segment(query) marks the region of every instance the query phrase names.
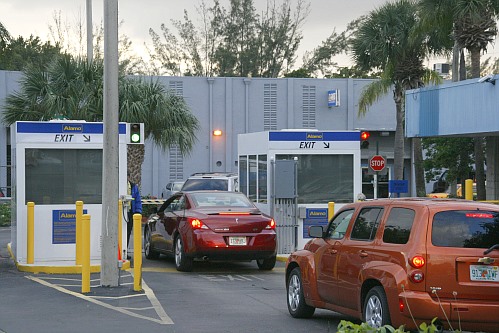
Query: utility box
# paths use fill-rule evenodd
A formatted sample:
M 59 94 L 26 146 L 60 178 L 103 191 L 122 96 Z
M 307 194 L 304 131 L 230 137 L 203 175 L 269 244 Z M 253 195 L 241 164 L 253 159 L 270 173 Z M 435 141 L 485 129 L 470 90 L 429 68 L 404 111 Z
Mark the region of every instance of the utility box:
M 91 214 L 90 256 L 92 265 L 99 265 L 101 258 L 102 203 L 103 147 L 103 123 L 79 121 L 58 120 L 45 122 L 17 122 L 11 126 L 12 172 L 12 212 L 11 249 L 17 263 L 21 265 L 27 265 L 27 202 L 34 202 L 34 266 L 68 266 L 75 265 L 76 244 L 75 240 L 76 224 L 76 201 L 83 201 L 84 214 Z M 119 123 L 119 193 L 127 194 L 127 123 Z M 126 223 L 122 222 L 122 244 L 126 244 Z M 120 211 L 120 219 L 124 215 Z

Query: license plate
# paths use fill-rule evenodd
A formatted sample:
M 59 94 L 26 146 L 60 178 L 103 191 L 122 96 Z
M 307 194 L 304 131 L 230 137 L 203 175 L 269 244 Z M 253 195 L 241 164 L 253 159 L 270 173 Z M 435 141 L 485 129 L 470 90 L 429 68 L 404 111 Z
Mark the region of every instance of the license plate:
M 499 266 L 472 265 L 470 265 L 470 280 L 475 281 L 488 281 L 499 282 Z
M 242 246 L 246 245 L 246 237 L 229 237 L 229 245 Z

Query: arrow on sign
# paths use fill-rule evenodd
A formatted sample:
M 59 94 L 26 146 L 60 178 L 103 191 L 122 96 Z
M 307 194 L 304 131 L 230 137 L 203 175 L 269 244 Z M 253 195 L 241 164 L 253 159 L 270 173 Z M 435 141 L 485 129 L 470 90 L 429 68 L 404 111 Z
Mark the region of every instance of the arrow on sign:
M 83 134 L 84 140 L 84 142 L 90 142 L 90 136 L 84 135 Z
M 323 142 L 324 146 L 324 148 L 329 148 L 330 147 L 330 143 L 328 142 Z

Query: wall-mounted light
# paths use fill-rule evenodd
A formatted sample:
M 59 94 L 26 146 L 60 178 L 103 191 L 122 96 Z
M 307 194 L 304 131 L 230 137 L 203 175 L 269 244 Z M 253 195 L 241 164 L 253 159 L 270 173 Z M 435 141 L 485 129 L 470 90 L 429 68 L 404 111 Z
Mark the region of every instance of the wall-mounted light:
M 213 135 L 216 136 L 221 136 L 222 134 L 222 130 L 220 130 L 216 129 L 218 130 L 213 130 Z

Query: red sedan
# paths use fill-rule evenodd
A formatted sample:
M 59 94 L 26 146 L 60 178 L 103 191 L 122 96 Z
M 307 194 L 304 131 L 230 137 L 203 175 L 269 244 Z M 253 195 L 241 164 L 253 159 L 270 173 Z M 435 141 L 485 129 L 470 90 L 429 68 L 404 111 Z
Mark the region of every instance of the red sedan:
M 275 221 L 269 216 L 261 212 L 243 193 L 223 191 L 193 191 L 191 192 L 178 192 L 167 200 L 159 209 L 157 213 L 150 216 L 144 231 L 144 243 L 145 255 L 147 259 L 157 259 L 162 254 L 174 256 L 177 270 L 182 271 L 191 271 L 194 259 L 215 260 L 255 260 L 260 270 L 272 270 L 275 266 L 277 250 L 277 239 L 275 231 Z

